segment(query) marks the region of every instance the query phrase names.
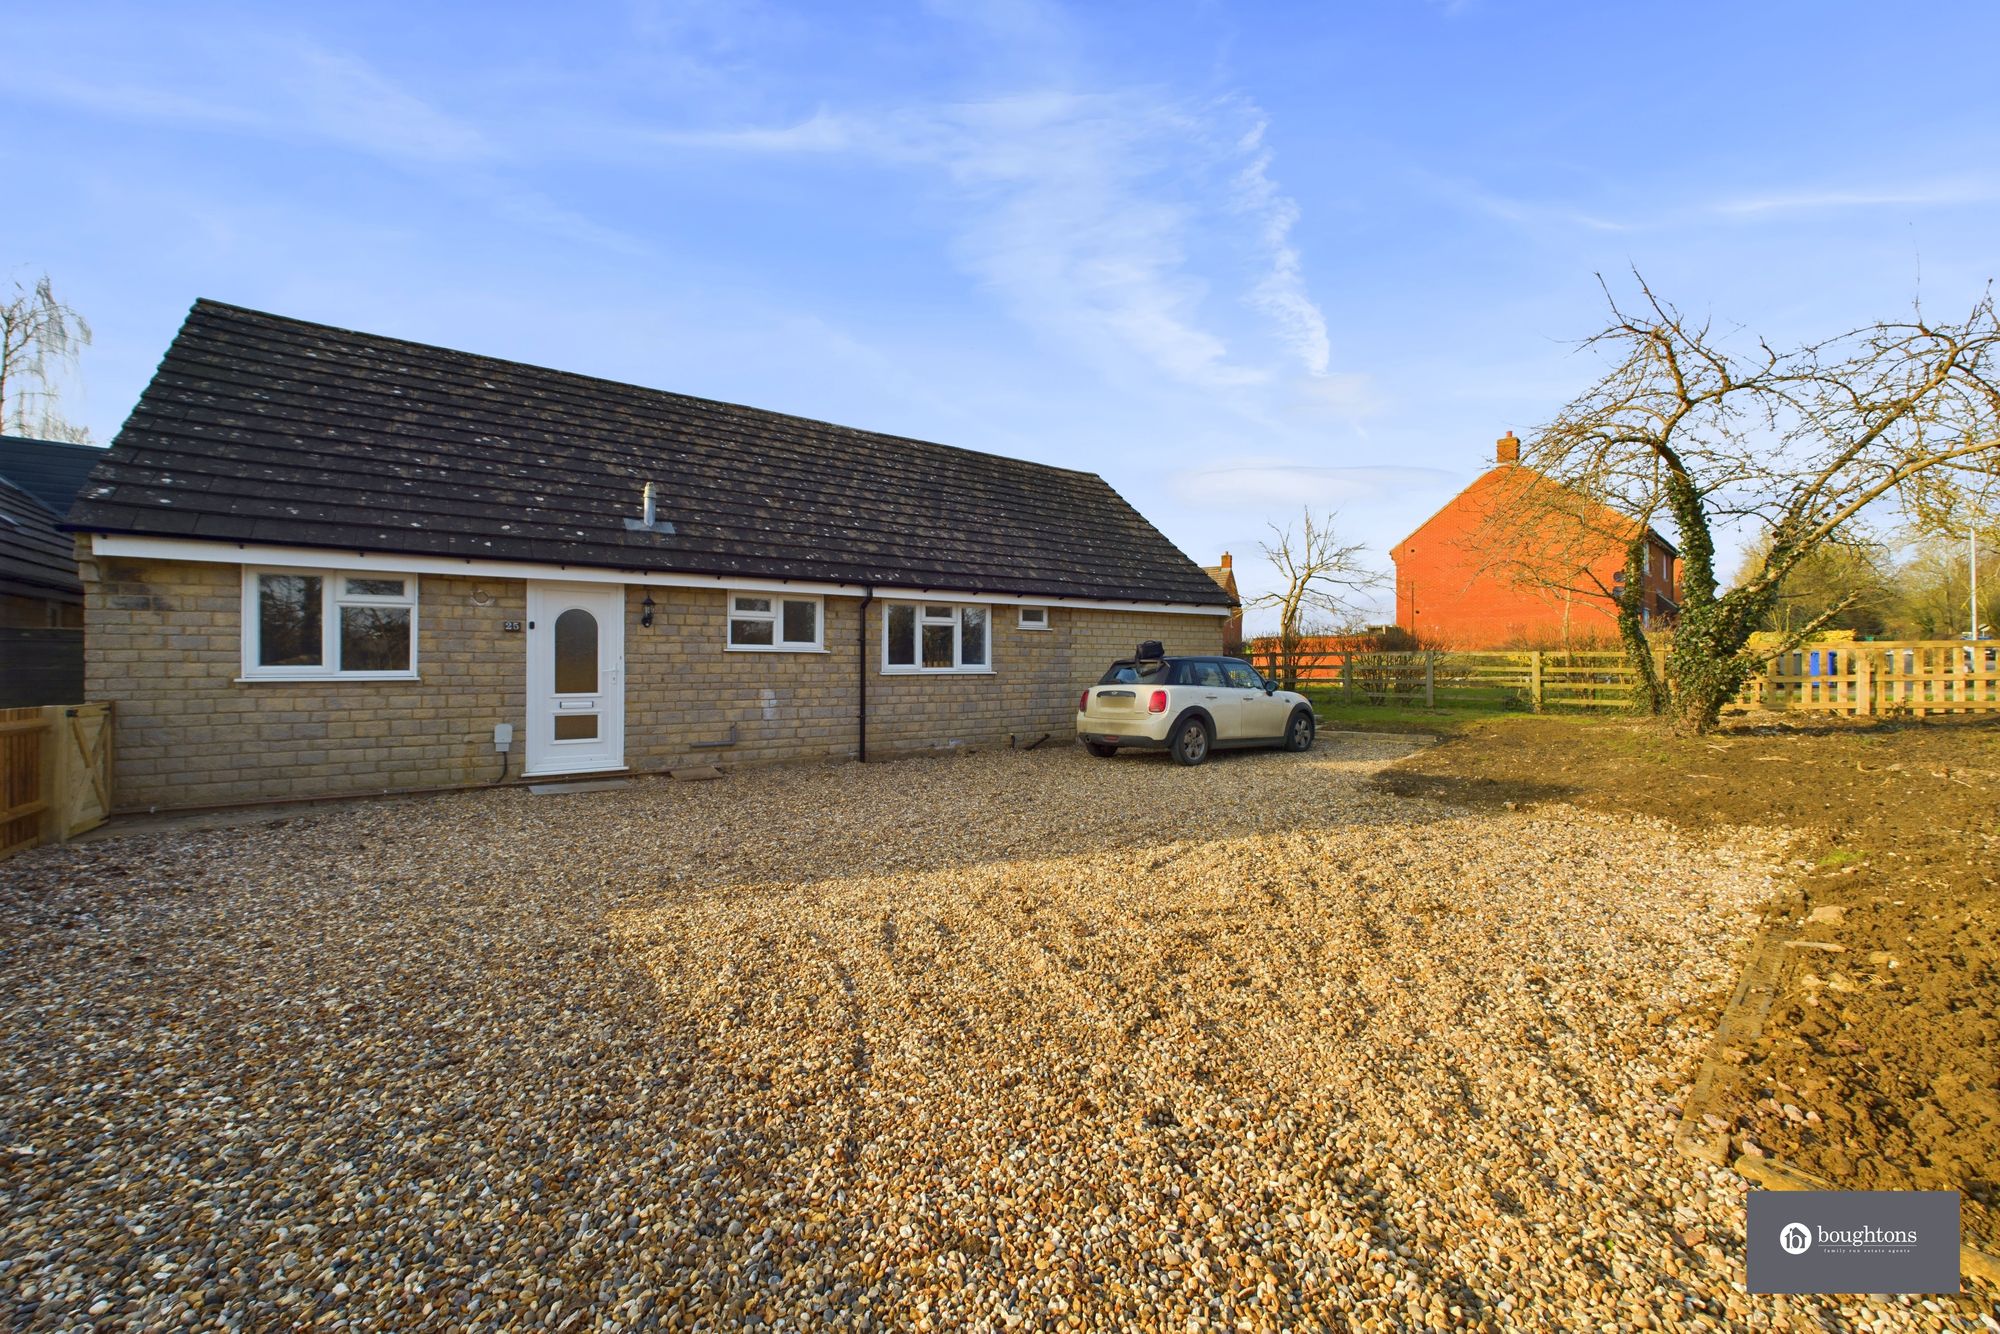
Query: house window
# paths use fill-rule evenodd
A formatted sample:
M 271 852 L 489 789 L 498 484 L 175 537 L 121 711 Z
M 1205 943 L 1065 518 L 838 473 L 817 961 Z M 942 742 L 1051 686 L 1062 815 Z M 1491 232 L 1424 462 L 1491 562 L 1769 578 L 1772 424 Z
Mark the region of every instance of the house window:
M 731 594 L 728 626 L 728 649 L 744 651 L 818 651 L 823 649 L 822 635 L 823 603 L 818 597 L 798 598 L 767 594 Z
M 414 576 L 364 574 L 327 571 L 245 570 L 243 597 L 243 675 L 245 679 L 320 679 L 339 676 L 366 679 L 410 679 L 416 676 L 416 633 L 417 580 Z
M 883 648 L 883 671 L 891 673 L 932 672 L 982 673 L 991 671 L 991 608 L 980 604 L 892 603 L 885 608 Z
M 1024 606 L 1019 609 L 1018 628 L 1024 630 L 1045 630 L 1049 628 L 1048 608 Z

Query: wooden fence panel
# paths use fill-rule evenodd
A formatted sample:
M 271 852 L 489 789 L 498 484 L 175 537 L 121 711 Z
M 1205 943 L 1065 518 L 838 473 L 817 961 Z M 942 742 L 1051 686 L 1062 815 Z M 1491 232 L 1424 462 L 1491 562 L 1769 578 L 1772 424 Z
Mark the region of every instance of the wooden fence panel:
M 100 704 L 0 710 L 0 858 L 44 842 L 63 842 L 102 823 L 111 809 L 111 756 L 113 735 L 110 706 Z
M 1517 703 L 1532 708 L 1622 709 L 1630 706 L 1637 676 L 1617 651 L 1342 652 L 1327 652 L 1299 665 L 1299 684 L 1330 687 L 1354 703 L 1422 702 L 1442 707 Z M 2000 712 L 2000 643 L 1954 641 L 1815 644 L 1772 656 L 1748 683 L 1736 702 L 1753 707 L 1846 715 Z M 1268 653 L 1253 660 L 1266 675 L 1281 676 L 1281 665 Z
M 44 794 L 49 767 L 44 758 L 47 727 L 38 708 L 0 709 L 0 857 L 39 842 L 48 802 Z
M 1854 716 L 2000 711 L 2000 645 L 1958 641 L 1874 642 L 1807 647 L 1775 656 L 1752 683 L 1745 702 L 1775 710 L 1819 711 Z

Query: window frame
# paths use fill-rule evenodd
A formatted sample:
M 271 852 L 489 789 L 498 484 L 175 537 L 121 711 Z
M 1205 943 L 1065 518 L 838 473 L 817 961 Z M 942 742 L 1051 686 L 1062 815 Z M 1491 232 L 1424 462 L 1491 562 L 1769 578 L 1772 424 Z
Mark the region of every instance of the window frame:
M 882 675 L 994 675 L 995 627 L 994 605 L 982 602 L 949 603 L 901 598 L 881 601 L 880 636 L 880 670 Z M 927 611 L 937 607 L 950 607 L 953 667 L 926 667 L 922 661 L 922 635 L 925 625 L 940 626 L 946 623 L 942 617 L 926 616 Z M 914 614 L 912 624 L 914 661 L 910 664 L 891 664 L 889 624 L 891 608 L 900 606 L 912 608 Z M 978 610 L 986 614 L 985 663 L 965 666 L 963 655 L 964 614 L 968 610 Z
M 793 594 L 757 589 L 727 589 L 724 604 L 724 639 L 726 652 L 795 653 L 827 652 L 825 645 L 826 614 L 824 595 Z M 815 633 L 811 641 L 782 639 L 784 606 L 788 602 L 811 603 L 814 609 Z M 733 641 L 734 625 L 736 621 L 758 621 L 772 624 L 772 644 L 739 644 Z M 770 602 L 770 611 L 741 611 L 737 605 L 740 599 L 764 599 Z
M 404 681 L 420 679 L 420 575 L 393 571 L 245 565 L 242 570 L 241 617 L 241 673 L 238 682 L 305 681 Z M 261 632 L 260 579 L 266 575 L 320 578 L 321 662 L 288 666 L 261 665 Z M 410 629 L 409 667 L 401 669 L 343 671 L 339 666 L 341 611 L 344 606 L 408 608 Z M 347 593 L 347 580 L 401 580 L 406 590 L 402 596 Z
M 1046 605 L 1022 605 L 1018 608 L 1017 629 L 1022 631 L 1043 632 L 1051 629 L 1050 610 Z M 1037 613 L 1041 619 L 1037 622 L 1031 622 L 1027 619 L 1030 613 Z
M 1226 687 L 1234 689 L 1245 689 L 1260 692 L 1264 690 L 1266 682 L 1252 664 L 1243 659 L 1226 657 L 1215 659 L 1221 666 Z M 1253 684 L 1239 685 L 1229 680 L 1233 668 L 1240 668 L 1249 674 Z

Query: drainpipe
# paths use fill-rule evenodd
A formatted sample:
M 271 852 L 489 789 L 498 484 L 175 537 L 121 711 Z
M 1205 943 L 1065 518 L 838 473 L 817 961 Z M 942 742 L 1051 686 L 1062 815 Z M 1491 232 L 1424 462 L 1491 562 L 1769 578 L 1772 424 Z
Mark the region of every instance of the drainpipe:
M 859 609 L 857 640 L 857 668 L 858 702 L 857 727 L 858 745 L 857 758 L 860 763 L 867 763 L 868 618 L 875 593 L 872 586 L 865 586 Z

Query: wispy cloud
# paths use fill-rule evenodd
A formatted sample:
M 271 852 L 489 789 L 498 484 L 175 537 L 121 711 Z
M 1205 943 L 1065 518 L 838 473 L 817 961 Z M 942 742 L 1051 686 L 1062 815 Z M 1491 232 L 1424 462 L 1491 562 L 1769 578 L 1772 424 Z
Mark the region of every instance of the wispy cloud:
M 879 152 L 890 147 L 894 139 L 822 110 L 804 120 L 787 125 L 730 129 L 668 130 L 649 136 L 653 142 L 676 147 L 743 153 L 798 154 L 839 152 L 864 148 Z
M 1254 108 L 1231 102 L 1189 107 L 1137 92 L 1087 93 L 1040 91 L 978 101 L 869 114 L 839 114 L 823 109 L 793 124 L 667 132 L 658 141 L 685 149 L 762 154 L 850 154 L 939 174 L 959 202 L 951 253 L 1015 318 L 1093 353 L 1119 347 L 1184 383 L 1212 389 L 1245 387 L 1278 379 L 1284 369 L 1233 346 L 1205 307 L 1213 280 L 1195 260 L 1194 250 L 1230 252 L 1257 272 L 1242 298 L 1267 319 L 1274 335 L 1308 375 L 1327 375 L 1331 354 L 1324 315 L 1308 293 L 1302 256 L 1291 238 L 1300 210 L 1274 182 L 1264 119 Z
M 1640 218 L 1623 219 L 1560 200 L 1531 200 L 1494 192 L 1474 183 L 1419 170 L 1411 174 L 1429 192 L 1462 209 L 1540 232 L 1553 227 L 1604 233 L 1655 232 L 1666 229 L 1726 221 L 1758 221 L 1812 213 L 1881 208 L 1929 209 L 2000 201 L 2000 181 L 1966 178 L 1902 185 L 1844 187 L 1808 186 L 1717 199 L 1672 203 L 1662 198 Z
M 115 68 L 87 81 L 27 65 L 9 78 L 7 93 L 22 99 L 72 108 L 124 121 L 189 127 L 285 143 L 339 146 L 481 201 L 496 214 L 542 234 L 626 253 L 642 252 L 645 244 L 518 182 L 509 152 L 485 130 L 411 92 L 363 59 L 291 34 L 236 34 L 227 49 L 195 42 L 142 75 L 121 76 Z
M 1412 492 L 1442 492 L 1454 486 L 1454 475 L 1442 469 L 1398 466 L 1328 467 L 1273 460 L 1249 460 L 1226 467 L 1182 470 L 1169 476 L 1171 494 L 1184 502 L 1217 508 L 1264 512 L 1307 505 L 1317 509 L 1333 509 L 1349 503 L 1406 497 Z
M 302 39 L 242 36 L 222 68 L 209 69 L 193 58 L 180 67 L 186 87 L 156 76 L 124 80 L 111 73 L 86 81 L 24 67 L 9 74 L 9 93 L 30 100 L 56 103 L 122 119 L 231 129 L 272 138 L 330 142 L 386 159 L 427 164 L 483 162 L 498 156 L 492 143 L 475 128 L 406 91 L 358 59 Z
M 1296 202 L 1281 192 L 1269 173 L 1274 154 L 1263 141 L 1269 123 L 1260 115 L 1238 142 L 1238 149 L 1248 159 L 1235 180 L 1236 207 L 1261 220 L 1261 240 L 1268 253 L 1269 271 L 1251 292 L 1252 303 L 1272 318 L 1306 369 L 1314 376 L 1326 376 L 1332 354 L 1324 315 L 1306 291 L 1301 256 L 1289 237 L 1301 214 Z
M 1992 202 L 2000 198 L 2000 184 L 1990 180 L 1965 179 L 1904 186 L 1850 188 L 1811 188 L 1729 199 L 1707 205 L 1708 213 L 1748 218 L 1767 215 L 1891 207 L 1929 208 Z
M 1633 224 L 1580 209 L 1563 202 L 1528 200 L 1489 190 L 1475 183 L 1413 167 L 1409 175 L 1427 192 L 1461 209 L 1533 230 L 1545 229 L 1552 224 L 1598 232 L 1620 232 L 1633 230 Z

